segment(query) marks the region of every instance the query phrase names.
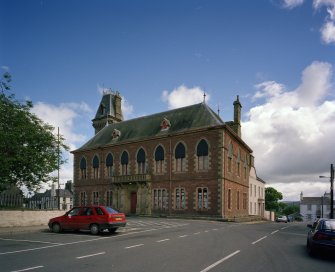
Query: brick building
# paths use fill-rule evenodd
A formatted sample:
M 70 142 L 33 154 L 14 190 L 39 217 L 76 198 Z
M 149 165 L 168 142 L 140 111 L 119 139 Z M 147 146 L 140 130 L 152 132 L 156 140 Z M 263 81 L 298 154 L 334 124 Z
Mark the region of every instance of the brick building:
M 238 98 L 234 103 L 234 121 L 226 123 L 209 107 L 204 103 L 198 104 L 125 121 L 122 120 L 121 99 L 119 93 L 110 91 L 104 93 L 95 117 L 92 121 L 96 135 L 80 148 L 72 152 L 74 156 L 74 173 L 75 205 L 86 204 L 101 204 L 110 205 L 128 214 L 151 215 L 175 215 L 210 216 L 222 218 L 244 217 L 248 215 L 248 202 L 250 159 L 252 151 L 241 138 L 241 130 L 240 119 L 242 107 Z

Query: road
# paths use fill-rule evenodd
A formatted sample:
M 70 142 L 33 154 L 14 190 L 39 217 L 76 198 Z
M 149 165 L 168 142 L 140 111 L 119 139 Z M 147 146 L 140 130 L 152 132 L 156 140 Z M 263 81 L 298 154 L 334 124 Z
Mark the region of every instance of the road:
M 335 261 L 332 257 L 322 258 L 310 258 L 305 249 L 307 227 L 305 223 L 267 223 L 245 224 L 191 220 L 140 218 L 129 218 L 127 227 L 114 234 L 106 233 L 96 236 L 81 232 L 76 234 L 71 232 L 58 234 L 51 233 L 47 230 L 31 233 L 24 233 L 0 236 L 0 270 L 4 272 L 11 271 L 72 271 L 149 272 L 153 271 L 166 272 L 177 271 L 206 272 L 231 271 L 235 272 L 276 271 L 305 271 L 334 271 Z

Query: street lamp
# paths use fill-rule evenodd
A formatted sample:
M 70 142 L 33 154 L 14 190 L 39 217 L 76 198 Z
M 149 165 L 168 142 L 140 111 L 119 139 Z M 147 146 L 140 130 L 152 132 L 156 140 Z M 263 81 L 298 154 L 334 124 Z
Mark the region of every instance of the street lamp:
M 330 171 L 330 177 L 323 176 L 319 176 L 319 178 L 329 178 L 330 180 L 330 207 L 331 209 L 330 214 L 330 218 L 333 219 L 334 219 L 334 206 L 333 202 L 334 198 L 333 191 L 334 175 L 334 168 L 333 164 L 331 164 Z

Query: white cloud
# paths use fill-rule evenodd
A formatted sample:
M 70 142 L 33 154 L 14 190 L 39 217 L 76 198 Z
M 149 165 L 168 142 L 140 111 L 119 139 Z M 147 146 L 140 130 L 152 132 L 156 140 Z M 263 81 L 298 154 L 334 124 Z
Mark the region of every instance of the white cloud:
M 258 90 L 254 96 L 253 95 L 253 99 L 263 98 L 270 97 L 275 97 L 280 95 L 284 90 L 284 85 L 276 83 L 275 81 L 266 81 L 257 85 L 256 86 L 256 87 Z
M 327 44 L 335 43 L 335 25 L 333 21 L 327 21 L 322 27 L 320 31 L 322 36 L 321 37 L 323 41 Z
M 204 98 L 204 90 L 203 90 L 199 87 L 188 88 L 187 86 L 183 85 L 181 85 L 170 92 L 166 90 L 164 90 L 161 97 L 163 102 L 165 102 L 168 104 L 168 108 L 171 109 L 178 108 L 198 103 L 203 102 Z M 206 101 L 207 103 L 210 99 L 210 95 L 206 93 Z
M 247 121 L 242 123 L 242 137 L 254 151 L 256 168 L 259 176 L 269 183 L 281 183 L 286 184 L 294 182 L 315 181 L 322 172 L 334 159 L 333 136 L 335 132 L 335 100 L 324 100 L 332 89 L 331 81 L 332 77 L 332 67 L 329 63 L 319 62 L 314 62 L 302 71 L 301 84 L 294 90 L 285 92 L 285 85 L 274 82 L 266 82 L 256 85 L 257 92 L 254 98 L 265 98 L 265 103 L 251 108 L 247 114 Z
M 303 4 L 304 0 L 283 0 L 283 7 L 288 9 L 292 9 Z
M 283 195 L 284 200 L 291 201 L 295 201 L 299 200 L 300 195 L 301 191 L 305 197 L 318 197 L 322 196 L 325 192 L 329 192 L 329 183 L 325 182 L 319 182 L 311 181 L 305 182 L 299 181 L 301 182 L 292 182 L 288 184 L 286 183 L 277 183 L 269 185 L 270 186 L 274 188 L 278 191 L 282 193 Z
M 71 151 L 78 148 L 77 144 L 81 144 L 87 140 L 86 135 L 81 134 L 76 132 L 79 125 L 83 122 L 87 123 L 90 118 L 92 111 L 88 105 L 84 102 L 80 103 L 64 103 L 57 106 L 41 102 L 37 102 L 34 106 L 31 111 L 35 114 L 42 120 L 46 123 L 52 125 L 55 129 L 53 134 L 57 134 L 57 127 L 59 127 L 60 133 L 65 139 L 65 143 L 69 146 Z M 63 184 L 67 180 L 73 180 L 73 163 L 72 156 L 68 153 L 64 154 L 64 156 L 69 162 L 62 166 L 60 178 Z
M 328 16 L 326 16 L 324 25 L 320 29 L 322 41 L 326 43 L 327 44 L 335 44 L 335 0 L 313 0 L 313 5 L 315 9 L 319 9 L 324 6 L 328 9 L 327 10 Z
M 134 109 L 132 105 L 124 98 L 126 97 L 122 97 L 121 105 L 123 117 L 125 121 L 126 120 L 132 117 L 133 115 Z

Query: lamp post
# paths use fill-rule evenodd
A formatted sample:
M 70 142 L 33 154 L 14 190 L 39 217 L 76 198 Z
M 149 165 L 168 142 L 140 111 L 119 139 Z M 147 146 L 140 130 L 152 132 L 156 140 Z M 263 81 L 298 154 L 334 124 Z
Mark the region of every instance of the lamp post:
M 330 171 L 330 177 L 323 176 L 319 176 L 319 178 L 329 178 L 330 180 L 330 210 L 331 208 L 330 214 L 330 218 L 333 219 L 334 219 L 334 196 L 333 191 L 334 175 L 334 168 L 333 164 L 331 164 Z

